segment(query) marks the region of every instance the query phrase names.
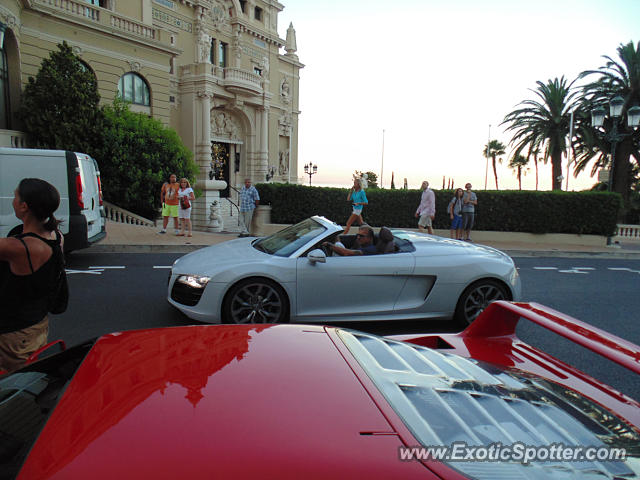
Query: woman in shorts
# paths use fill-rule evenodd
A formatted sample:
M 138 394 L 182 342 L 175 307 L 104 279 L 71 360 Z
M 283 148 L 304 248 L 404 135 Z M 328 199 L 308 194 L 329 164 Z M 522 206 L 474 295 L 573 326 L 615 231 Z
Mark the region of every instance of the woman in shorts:
M 451 222 L 450 237 L 454 239 L 462 240 L 462 216 L 461 211 L 463 204 L 463 198 L 464 192 L 462 188 L 458 188 L 455 192 L 454 196 L 450 202 L 447 209 L 450 215 Z
M 345 228 L 343 234 L 348 234 L 351 226 L 355 221 L 359 221 L 358 225 L 363 225 L 364 221 L 362 215 L 363 207 L 368 204 L 368 201 L 360 179 L 356 178 L 353 186 L 349 192 L 347 198 L 347 200 L 352 202 L 352 212 L 348 220 Z
M 182 178 L 179 183 L 180 186 L 178 192 L 179 206 L 178 219 L 180 223 L 180 232 L 176 235 L 183 236 L 192 237 L 192 224 L 190 218 L 192 208 L 191 205 L 195 199 L 194 192 L 190 185 L 189 181 L 185 178 Z

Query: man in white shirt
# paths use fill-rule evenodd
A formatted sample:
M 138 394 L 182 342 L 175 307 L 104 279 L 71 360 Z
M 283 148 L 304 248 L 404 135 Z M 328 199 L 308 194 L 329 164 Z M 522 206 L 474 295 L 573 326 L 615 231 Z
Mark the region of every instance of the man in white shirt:
M 424 190 L 421 196 L 421 200 L 414 217 L 419 218 L 418 225 L 420 231 L 425 231 L 425 228 L 429 234 L 433 234 L 432 222 L 435 217 L 435 194 L 429 187 L 428 181 L 423 181 L 421 188 Z

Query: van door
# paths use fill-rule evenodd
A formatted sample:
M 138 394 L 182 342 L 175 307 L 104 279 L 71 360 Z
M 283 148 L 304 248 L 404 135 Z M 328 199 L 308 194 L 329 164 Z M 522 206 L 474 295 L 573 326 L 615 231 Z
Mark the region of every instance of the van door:
M 81 213 L 85 216 L 87 224 L 87 239 L 89 243 L 95 242 L 99 237 L 102 238 L 104 230 L 104 219 L 101 214 L 101 207 L 102 202 L 98 176 L 99 172 L 95 160 L 88 155 L 80 153 L 75 153 L 78 161 L 82 192 L 81 193 L 82 204 Z

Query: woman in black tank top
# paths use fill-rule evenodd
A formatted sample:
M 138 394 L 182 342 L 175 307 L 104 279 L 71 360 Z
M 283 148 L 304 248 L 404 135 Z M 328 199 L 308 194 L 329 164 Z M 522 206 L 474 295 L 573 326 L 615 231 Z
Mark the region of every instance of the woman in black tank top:
M 13 206 L 16 217 L 23 222 L 21 234 L 0 239 L 0 369 L 12 371 L 20 367 L 32 353 L 47 343 L 48 329 L 47 311 L 50 291 L 54 286 L 60 270 L 64 265 L 61 234 L 57 229 L 59 222 L 53 215 L 60 202 L 59 192 L 46 181 L 30 178 L 21 181 L 14 195 Z

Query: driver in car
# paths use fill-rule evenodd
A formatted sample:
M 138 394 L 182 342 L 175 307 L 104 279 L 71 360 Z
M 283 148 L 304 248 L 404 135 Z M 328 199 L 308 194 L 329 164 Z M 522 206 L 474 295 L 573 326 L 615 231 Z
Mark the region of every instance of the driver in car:
M 373 255 L 377 254 L 378 252 L 374 243 L 374 233 L 372 228 L 366 225 L 359 226 L 358 234 L 356 234 L 356 237 L 358 248 L 354 249 L 348 249 L 330 242 L 324 242 L 323 245 L 329 247 L 334 252 L 342 256 Z

